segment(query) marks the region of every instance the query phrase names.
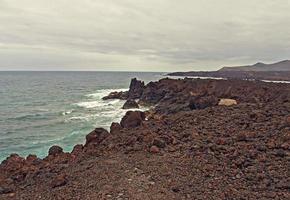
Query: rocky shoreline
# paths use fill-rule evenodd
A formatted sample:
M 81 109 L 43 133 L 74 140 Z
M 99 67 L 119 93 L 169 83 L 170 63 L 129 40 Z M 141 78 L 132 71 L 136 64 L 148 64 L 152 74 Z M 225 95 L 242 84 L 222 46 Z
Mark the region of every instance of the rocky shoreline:
M 127 101 L 123 108 L 136 108 L 140 105 L 153 106 L 150 110 L 145 112 L 135 111 L 128 111 L 119 123 L 113 122 L 109 131 L 102 128 L 97 128 L 86 136 L 86 142 L 75 146 L 72 152 L 66 154 L 59 145 L 51 147 L 46 158 L 40 159 L 33 155 L 23 158 L 14 154 L 2 162 L 0 166 L 0 199 L 290 199 L 290 84 L 283 84 L 265 83 L 260 81 L 184 79 L 176 80 L 166 78 L 146 85 L 141 81 L 133 78 L 128 92 L 113 92 L 103 99 L 122 99 Z

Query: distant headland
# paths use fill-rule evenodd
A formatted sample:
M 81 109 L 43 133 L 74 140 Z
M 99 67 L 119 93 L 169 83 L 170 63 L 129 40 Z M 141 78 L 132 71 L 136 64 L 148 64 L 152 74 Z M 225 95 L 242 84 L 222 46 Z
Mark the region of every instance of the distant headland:
M 222 78 L 233 79 L 247 79 L 262 80 L 285 81 L 290 81 L 290 60 L 285 60 L 279 62 L 270 64 L 266 64 L 261 62 L 259 62 L 253 65 L 240 66 L 230 67 L 223 67 L 220 69 L 216 71 L 199 71 L 179 72 L 170 73 L 167 75 L 172 76 L 187 76 L 210 77 Z

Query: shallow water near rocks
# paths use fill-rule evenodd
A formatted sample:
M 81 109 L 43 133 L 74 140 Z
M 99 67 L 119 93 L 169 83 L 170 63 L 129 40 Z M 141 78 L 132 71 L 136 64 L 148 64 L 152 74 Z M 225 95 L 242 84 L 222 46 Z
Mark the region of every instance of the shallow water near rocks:
M 60 145 L 66 151 L 71 151 L 75 144 L 83 143 L 87 134 L 96 127 L 103 127 L 108 129 L 112 122 L 119 122 L 126 111 L 121 109 L 125 101 L 117 100 L 102 101 L 102 97 L 113 91 L 127 90 L 131 79 L 136 77 L 146 82 L 160 79 L 163 73 L 107 72 L 0 72 L 0 162 L 12 153 L 16 153 L 22 156 L 26 156 L 29 154 L 35 154 L 40 157 L 45 157 L 50 146 L 55 145 Z

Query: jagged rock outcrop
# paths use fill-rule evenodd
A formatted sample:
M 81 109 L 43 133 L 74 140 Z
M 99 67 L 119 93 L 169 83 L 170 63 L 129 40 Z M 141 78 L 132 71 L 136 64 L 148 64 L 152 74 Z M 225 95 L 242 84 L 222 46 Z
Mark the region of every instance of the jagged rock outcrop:
M 132 99 L 128 99 L 124 104 L 122 108 L 123 109 L 128 109 L 139 108 L 139 107 L 138 103 L 134 100 Z
M 120 123 L 113 122 L 110 127 L 110 133 L 113 134 L 117 133 L 122 129 L 122 125 L 121 127 Z
M 261 103 L 273 101 L 282 102 L 290 102 L 290 90 L 287 84 L 275 84 L 256 81 L 228 80 L 210 80 L 192 79 L 188 78 L 181 80 L 177 80 L 166 78 L 155 82 L 151 82 L 144 86 L 142 82 L 132 79 L 130 90 L 131 90 L 130 95 L 139 99 L 139 105 L 154 105 L 157 114 L 168 114 L 195 109 L 202 109 L 218 105 L 220 99 L 232 99 L 240 103 Z M 132 91 L 137 91 L 134 96 Z M 278 90 L 280 91 L 279 93 L 275 92 Z M 129 97 L 126 99 L 133 99 Z
M 95 130 L 90 133 L 86 136 L 86 140 L 85 147 L 91 146 L 91 145 L 95 146 L 99 144 L 109 136 L 109 132 L 103 128 L 96 128 Z
M 131 81 L 129 88 L 128 94 L 128 98 L 131 99 L 139 99 L 141 96 L 145 87 L 145 85 L 143 81 L 138 80 L 135 78 L 134 77 Z
M 116 99 L 126 100 L 129 99 L 139 99 L 141 96 L 145 87 L 145 85 L 143 81 L 138 80 L 135 78 L 133 78 L 130 83 L 129 90 L 130 91 L 112 92 L 108 95 L 102 98 L 103 100 Z
M 102 98 L 103 100 L 116 99 L 126 100 L 128 97 L 128 93 L 127 91 L 115 92 L 117 91 L 113 92 L 112 92 L 106 96 Z
M 120 123 L 123 128 L 132 128 L 140 126 L 145 119 L 145 113 L 140 111 L 128 111 L 122 119 Z

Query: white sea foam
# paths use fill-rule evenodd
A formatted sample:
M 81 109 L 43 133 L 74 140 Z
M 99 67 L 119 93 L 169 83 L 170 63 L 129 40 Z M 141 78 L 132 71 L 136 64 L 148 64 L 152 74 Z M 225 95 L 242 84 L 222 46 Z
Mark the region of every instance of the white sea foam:
M 71 120 L 79 120 L 88 121 L 89 119 L 89 117 L 84 117 L 80 116 L 78 117 L 72 117 L 68 119 Z
M 62 112 L 62 115 L 67 115 L 71 114 L 74 110 L 72 110 L 74 109 Z
M 286 83 L 290 84 L 290 81 L 275 81 L 267 80 L 263 80 L 261 81 L 266 82 L 279 83 Z
M 125 88 L 121 89 L 102 89 L 98 90 L 94 93 L 89 94 L 85 95 L 87 97 L 96 99 L 100 99 L 105 96 L 112 92 L 117 91 L 117 92 L 126 91 L 128 90 L 128 88 Z
M 74 104 L 80 107 L 87 108 L 92 108 L 101 107 L 106 105 L 106 103 L 98 101 L 92 101 L 88 102 L 81 102 Z
M 74 104 L 76 105 L 80 107 L 81 107 L 89 109 L 96 108 L 100 108 L 100 107 L 104 108 L 108 107 L 113 106 L 121 101 L 117 99 L 116 100 L 102 101 L 104 100 L 92 101 L 81 102 Z

